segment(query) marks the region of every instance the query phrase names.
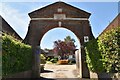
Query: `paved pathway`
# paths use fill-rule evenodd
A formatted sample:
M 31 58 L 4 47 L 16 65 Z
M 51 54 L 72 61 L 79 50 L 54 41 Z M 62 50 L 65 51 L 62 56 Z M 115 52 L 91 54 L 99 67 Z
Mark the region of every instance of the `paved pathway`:
M 73 65 L 64 65 L 50 64 L 45 64 L 45 71 L 40 74 L 41 77 L 48 79 L 53 79 L 57 80 L 62 79 L 67 80 L 65 79 L 70 80 L 78 80 L 77 75 L 76 69 L 76 65 L 75 64 Z

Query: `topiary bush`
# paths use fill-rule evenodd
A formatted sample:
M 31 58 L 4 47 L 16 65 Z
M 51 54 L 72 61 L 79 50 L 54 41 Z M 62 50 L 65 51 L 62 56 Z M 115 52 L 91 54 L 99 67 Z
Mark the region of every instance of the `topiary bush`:
M 32 68 L 32 62 L 31 64 L 32 60 L 32 51 L 31 46 L 25 44 L 20 41 L 9 35 L 4 34 L 3 36 L 2 34 L 2 67 L 3 65 L 2 70 L 2 75 L 5 76 L 7 75 L 16 73 L 24 71 L 29 70 Z

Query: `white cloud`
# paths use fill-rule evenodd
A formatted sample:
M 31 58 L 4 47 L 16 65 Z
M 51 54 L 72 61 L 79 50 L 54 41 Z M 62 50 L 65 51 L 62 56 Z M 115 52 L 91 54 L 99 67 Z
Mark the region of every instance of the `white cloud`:
M 2 10 L 0 10 L 0 13 L 4 19 L 9 23 L 7 24 L 10 24 L 13 29 L 24 39 L 24 38 L 26 35 L 28 27 L 29 21 L 30 20 L 27 14 L 23 13 L 20 13 L 20 11 L 9 6 L 5 3 L 2 3 L 2 5 L 0 7 L 2 6 Z
M 20 6 L 27 7 L 30 9 L 26 10 L 26 8 L 24 13 L 23 11 L 25 10 L 23 9 L 24 10 L 16 8 L 15 6 L 17 6 L 17 5 L 16 3 L 14 7 L 10 5 L 8 4 L 11 2 L 3 2 L 5 3 L 0 3 L 0 14 L 8 23 L 20 36 L 24 39 L 27 33 L 30 20 L 30 19 L 28 15 L 28 13 L 29 13 L 42 7 L 44 7 L 42 6 L 46 4 L 38 3 L 24 3 L 26 4 L 19 3 Z M 36 4 L 38 5 L 35 5 Z

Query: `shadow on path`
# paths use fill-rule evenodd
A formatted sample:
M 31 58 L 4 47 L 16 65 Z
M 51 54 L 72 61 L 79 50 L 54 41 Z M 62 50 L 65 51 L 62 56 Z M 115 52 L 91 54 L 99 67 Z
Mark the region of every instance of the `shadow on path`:
M 5 78 L 1 80 L 54 80 L 56 79 L 48 78 L 41 77 L 39 78 Z
M 56 79 L 49 78 L 40 77 L 40 78 L 36 80 L 54 80 Z
M 45 71 L 41 71 L 41 73 L 49 73 L 54 72 L 49 70 L 43 70 Z

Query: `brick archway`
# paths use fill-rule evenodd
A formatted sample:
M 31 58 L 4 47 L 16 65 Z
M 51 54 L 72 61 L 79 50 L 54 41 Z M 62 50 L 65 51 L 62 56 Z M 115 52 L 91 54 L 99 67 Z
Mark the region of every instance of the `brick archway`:
M 45 33 L 54 28 L 61 27 L 65 28 L 72 31 L 77 37 L 80 41 L 79 41 L 81 44 L 81 53 L 82 59 L 81 57 L 82 65 L 82 77 L 85 78 L 89 78 L 89 72 L 87 66 L 85 62 L 85 53 L 84 48 L 85 38 L 90 40 L 94 37 L 93 36 L 91 29 L 91 26 L 89 24 L 89 18 L 91 14 L 82 10 L 72 6 L 63 2 L 57 2 L 52 4 L 51 4 L 47 6 L 37 10 L 30 13 L 29 14 L 29 15 L 31 19 L 28 30 L 28 32 L 23 42 L 31 45 L 33 49 L 33 74 L 36 75 L 39 73 L 39 65 L 38 67 L 39 62 L 37 58 L 38 54 L 36 54 L 36 50 L 38 45 L 40 45 L 40 42 Z

